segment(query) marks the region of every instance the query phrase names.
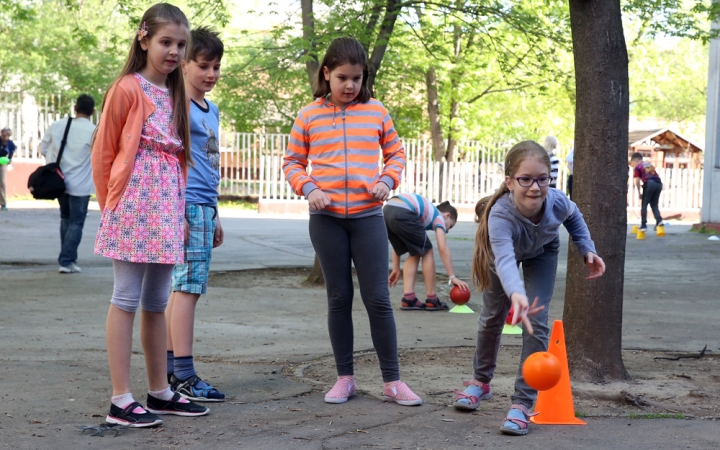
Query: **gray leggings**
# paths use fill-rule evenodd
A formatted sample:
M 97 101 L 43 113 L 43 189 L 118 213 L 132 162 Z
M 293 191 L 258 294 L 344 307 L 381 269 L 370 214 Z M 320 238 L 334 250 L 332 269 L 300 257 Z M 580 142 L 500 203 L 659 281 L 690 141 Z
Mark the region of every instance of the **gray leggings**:
M 114 286 L 111 304 L 126 312 L 135 313 L 139 303 L 144 311 L 153 312 L 165 312 L 170 291 L 171 277 L 174 264 L 138 263 L 128 262 L 113 259 Z
M 321 265 L 326 285 L 328 300 L 328 327 L 338 375 L 353 375 L 353 334 L 352 307 L 354 291 L 351 262 L 355 265 L 362 299 L 369 317 L 372 341 L 377 353 L 384 382 L 400 380 L 397 347 L 396 328 L 389 295 L 388 280 L 388 241 L 386 228 L 382 215 L 356 219 L 344 219 L 318 214 L 310 215 L 309 226 L 310 238 Z
M 537 396 L 537 391 L 529 387 L 522 376 L 522 365 L 528 356 L 538 351 L 547 351 L 549 334 L 548 320 L 549 304 L 553 293 L 558 260 L 559 237 L 545 245 L 543 253 L 533 258 L 519 261 L 522 265 L 525 286 L 530 304 L 539 296 L 538 306 L 546 306 L 543 310 L 529 318 L 535 334 L 531 335 L 523 327 L 521 358 L 515 382 L 515 390 L 511 398 L 513 404 L 522 404 L 531 410 Z M 500 345 L 501 335 L 510 306 L 510 301 L 503 289 L 500 281 L 495 272 L 491 271 L 492 289 L 483 291 L 483 305 L 480 317 L 476 350 L 474 360 L 474 379 L 489 384 L 493 377 Z

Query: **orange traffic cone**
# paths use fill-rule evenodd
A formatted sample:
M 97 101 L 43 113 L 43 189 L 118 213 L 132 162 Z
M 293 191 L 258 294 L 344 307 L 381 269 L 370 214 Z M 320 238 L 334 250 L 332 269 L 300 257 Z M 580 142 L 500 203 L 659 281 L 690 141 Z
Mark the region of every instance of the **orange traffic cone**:
M 535 411 L 540 414 L 531 418 L 532 422 L 538 424 L 573 425 L 583 425 L 586 423 L 575 416 L 574 407 L 572 395 L 565 343 L 563 322 L 557 319 L 554 323 L 548 349 L 548 352 L 557 357 L 561 365 L 561 375 L 557 384 L 552 388 L 548 390 L 539 392 L 535 406 Z

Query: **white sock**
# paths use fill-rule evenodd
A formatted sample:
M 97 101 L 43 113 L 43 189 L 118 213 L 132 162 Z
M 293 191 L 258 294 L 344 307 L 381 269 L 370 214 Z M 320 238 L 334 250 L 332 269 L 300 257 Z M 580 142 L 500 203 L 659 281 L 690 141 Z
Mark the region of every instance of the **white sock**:
M 148 391 L 148 394 L 152 396 L 161 400 L 168 401 L 172 399 L 175 393 L 168 387 L 163 390 L 159 391 Z M 180 403 L 189 403 L 185 398 L 180 397 L 178 401 Z
M 127 393 L 111 397 L 112 404 L 120 408 L 123 408 L 132 403 L 135 402 L 132 393 Z M 142 408 L 135 408 L 134 413 L 140 414 L 145 412 Z

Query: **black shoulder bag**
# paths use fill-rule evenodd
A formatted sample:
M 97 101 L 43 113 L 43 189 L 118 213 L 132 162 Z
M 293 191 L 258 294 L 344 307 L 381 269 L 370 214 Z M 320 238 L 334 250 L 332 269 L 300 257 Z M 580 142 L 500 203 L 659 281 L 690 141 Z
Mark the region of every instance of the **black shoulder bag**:
M 68 116 L 68 120 L 61 143 L 58 155 L 55 162 L 42 166 L 35 170 L 29 177 L 27 187 L 35 199 L 53 200 L 57 198 L 65 192 L 66 188 L 63 174 L 60 167 L 60 163 L 65 147 L 70 126 L 73 119 Z

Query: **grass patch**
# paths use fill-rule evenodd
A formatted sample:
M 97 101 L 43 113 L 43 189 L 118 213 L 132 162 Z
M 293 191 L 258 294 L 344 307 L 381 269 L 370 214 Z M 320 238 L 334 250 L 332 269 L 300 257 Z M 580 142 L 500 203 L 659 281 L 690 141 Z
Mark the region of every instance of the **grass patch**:
M 577 411 L 576 410 L 575 415 L 576 417 L 581 418 L 586 418 L 587 416 L 587 414 L 583 412 Z
M 699 228 L 693 227 L 689 231 L 694 232 L 701 234 L 713 235 L 717 235 L 718 231 L 715 229 L 711 228 L 707 228 L 705 224 L 702 224 Z
M 255 201 L 244 199 L 222 199 L 218 201 L 218 207 L 224 209 L 245 210 L 258 211 L 258 205 L 257 201 Z
M 642 414 L 644 415 L 636 414 L 632 414 L 628 415 L 628 418 L 633 419 L 685 419 L 685 416 L 682 414 L 678 414 L 656 413 L 652 413 L 650 414 Z

